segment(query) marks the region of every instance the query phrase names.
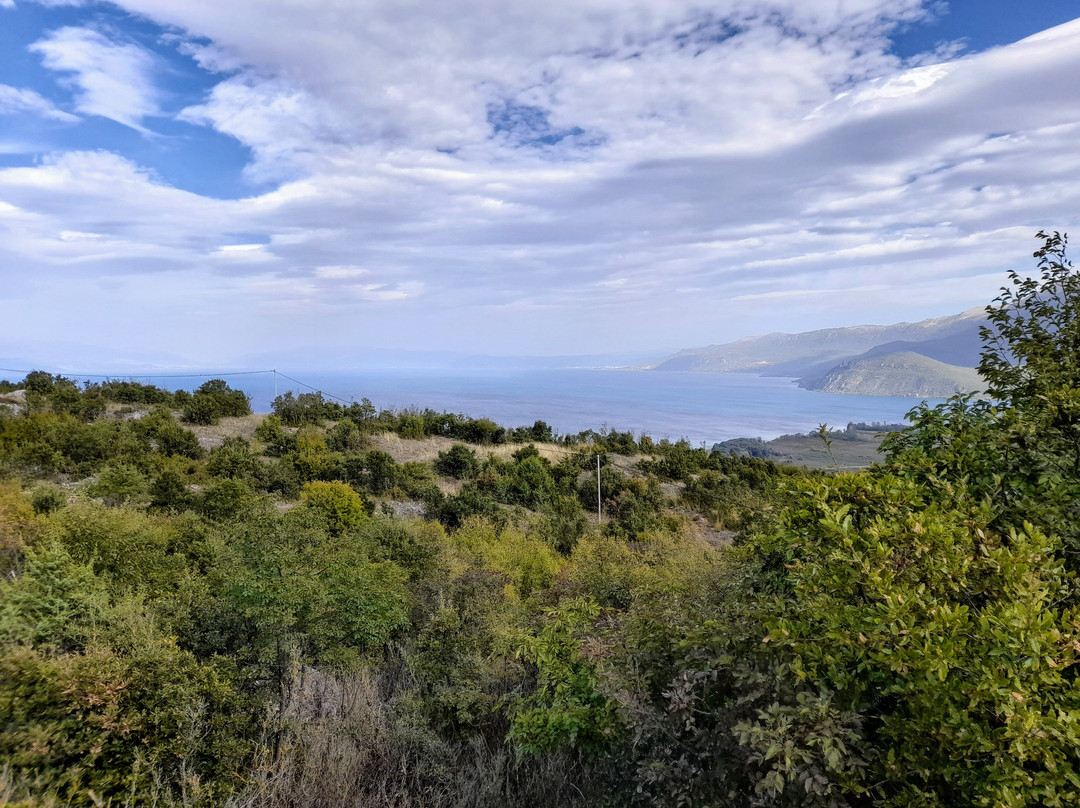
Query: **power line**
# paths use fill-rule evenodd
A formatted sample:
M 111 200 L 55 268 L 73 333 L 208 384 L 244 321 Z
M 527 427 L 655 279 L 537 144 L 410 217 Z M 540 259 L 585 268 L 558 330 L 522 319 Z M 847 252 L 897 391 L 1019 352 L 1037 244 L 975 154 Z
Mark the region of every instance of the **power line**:
M 355 399 L 347 399 L 330 394 L 291 377 L 276 370 L 272 372 L 276 375 L 294 383 L 302 386 L 319 394 L 346 404 L 354 403 Z

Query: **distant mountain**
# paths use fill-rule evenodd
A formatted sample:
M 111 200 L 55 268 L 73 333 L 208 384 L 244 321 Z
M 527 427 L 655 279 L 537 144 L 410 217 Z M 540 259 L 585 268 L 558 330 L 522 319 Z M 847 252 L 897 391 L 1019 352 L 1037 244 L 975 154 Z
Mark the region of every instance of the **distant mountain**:
M 57 373 L 75 375 L 84 374 L 114 374 L 118 376 L 157 372 L 164 370 L 183 371 L 193 366 L 187 358 L 171 353 L 141 351 L 137 346 L 105 347 L 72 342 L 29 340 L 20 340 L 16 345 L 6 345 L 0 359 L 0 378 L 21 378 L 25 371 L 39 369 Z
M 256 368 L 301 368 L 320 371 L 397 370 L 533 371 L 590 368 L 624 367 L 657 361 L 657 356 L 627 353 L 538 356 L 499 356 L 470 354 L 447 351 L 420 351 L 401 349 L 369 348 L 339 349 L 313 346 L 272 353 L 247 354 L 235 362 L 242 366 Z
M 985 309 L 978 307 L 957 315 L 892 325 L 864 325 L 796 333 L 777 333 L 745 338 L 731 343 L 684 350 L 666 358 L 650 368 L 657 371 L 755 372 L 767 375 L 815 378 L 825 374 L 840 363 L 857 358 L 900 353 L 915 353 L 943 363 L 972 367 L 979 361 L 979 326 L 985 323 Z
M 941 362 L 918 353 L 905 351 L 892 353 L 868 355 L 839 363 L 820 377 L 799 380 L 800 386 L 822 392 L 885 396 L 902 396 L 936 398 L 945 398 L 959 393 L 980 392 L 986 386 L 975 369 Z

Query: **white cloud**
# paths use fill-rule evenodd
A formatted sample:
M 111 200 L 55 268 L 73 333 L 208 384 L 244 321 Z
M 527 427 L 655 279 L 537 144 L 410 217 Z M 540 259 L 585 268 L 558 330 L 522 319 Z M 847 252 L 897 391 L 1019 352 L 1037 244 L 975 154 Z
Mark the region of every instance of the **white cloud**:
M 1070 25 L 1008 47 L 909 68 L 887 52 L 888 26 L 921 13 L 919 2 L 595 0 L 318 3 L 284 0 L 226 4 L 204 0 L 124 0 L 123 7 L 208 39 L 190 47 L 204 65 L 232 72 L 181 117 L 225 132 L 253 149 L 252 175 L 281 182 L 275 190 L 246 199 L 221 201 L 177 190 L 128 160 L 95 151 L 61 155 L 34 167 L 0 170 L 0 200 L 19 212 L 18 228 L 0 211 L 1 259 L 60 276 L 158 277 L 163 289 L 211 312 L 223 339 L 290 339 L 298 328 L 373 343 L 486 350 L 497 333 L 499 351 L 577 352 L 715 342 L 754 332 L 925 317 L 986 301 L 997 270 L 1027 262 L 1035 229 L 1080 224 L 1080 86 L 1061 78 L 1080 73 L 1080 25 Z M 140 91 L 112 111 L 136 122 L 155 109 L 149 62 L 132 57 L 128 72 L 145 78 Z M 65 231 L 95 238 L 56 237 Z
M 32 90 L 16 88 L 5 84 L 0 84 L 0 115 L 30 112 L 47 118 L 64 122 L 77 122 L 78 117 L 60 109 L 52 102 Z
M 157 92 L 153 81 L 154 59 L 149 52 L 135 44 L 114 42 L 99 32 L 89 28 L 65 27 L 52 32 L 29 47 L 41 57 L 44 65 L 51 70 L 71 75 L 67 80 L 75 89 L 75 106 L 81 113 L 106 117 L 141 131 L 141 122 L 145 117 L 158 114 Z

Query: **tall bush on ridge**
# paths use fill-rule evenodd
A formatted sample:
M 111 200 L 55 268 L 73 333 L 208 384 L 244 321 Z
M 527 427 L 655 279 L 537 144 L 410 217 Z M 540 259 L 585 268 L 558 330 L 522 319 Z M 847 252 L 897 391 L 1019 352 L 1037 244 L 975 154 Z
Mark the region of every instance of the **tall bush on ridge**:
M 913 426 L 890 437 L 883 446 L 892 463 L 932 485 L 940 478 L 968 477 L 973 496 L 991 499 L 994 510 L 993 524 L 1001 530 L 1021 529 L 1027 520 L 1064 539 L 1063 551 L 1071 569 L 1080 569 L 1080 391 L 1080 277 L 1066 256 L 1067 238 L 1060 233 L 1038 233 L 1044 244 L 1033 254 L 1038 261 L 1039 275 L 1029 277 L 1015 271 L 1009 272 L 1009 283 L 987 309 L 989 325 L 982 329 L 984 349 L 979 369 L 987 384 L 990 401 L 958 397 L 933 409 L 924 405 L 911 414 Z
M 677 638 L 650 689 L 651 718 L 637 727 L 649 740 L 634 746 L 640 793 L 645 801 L 770 806 L 1060 806 L 1080 804 L 1080 688 L 1077 675 L 1080 623 L 1074 580 L 1080 446 L 1080 281 L 1065 258 L 1065 237 L 1042 233 L 1038 279 L 1010 274 L 1011 285 L 989 308 L 981 368 L 995 401 L 958 397 L 938 407 L 921 406 L 910 414 L 912 425 L 886 441 L 887 464 L 863 473 L 804 480 L 791 490 L 780 528 L 749 539 L 745 548 L 745 585 L 708 615 L 666 630 Z

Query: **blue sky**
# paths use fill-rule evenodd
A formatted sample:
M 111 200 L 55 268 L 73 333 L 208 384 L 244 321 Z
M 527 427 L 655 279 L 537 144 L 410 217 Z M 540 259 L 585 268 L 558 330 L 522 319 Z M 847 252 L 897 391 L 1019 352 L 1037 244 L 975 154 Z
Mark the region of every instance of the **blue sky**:
M 916 319 L 953 313 L 990 300 L 1008 268 L 1028 266 L 1036 229 L 1072 229 L 1080 194 L 1080 0 L 925 2 L 914 0 L 430 0 L 341 3 L 317 0 L 125 0 L 115 3 L 0 0 L 0 275 L 5 292 L 6 356 L 79 368 L 89 361 L 215 367 L 317 350 L 344 357 L 383 348 L 498 354 L 658 353 L 770 331 Z

